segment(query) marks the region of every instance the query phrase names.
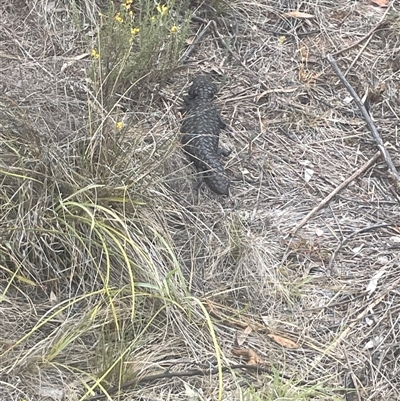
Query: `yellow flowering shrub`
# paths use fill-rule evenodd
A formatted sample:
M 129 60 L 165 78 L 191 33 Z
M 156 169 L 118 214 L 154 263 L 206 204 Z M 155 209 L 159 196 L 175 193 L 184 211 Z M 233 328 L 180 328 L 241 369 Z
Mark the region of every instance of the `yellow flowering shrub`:
M 162 15 L 164 15 L 168 13 L 168 6 L 164 5 L 157 5 L 157 7 L 156 7 L 158 12 Z
M 93 59 L 98 59 L 100 56 L 99 52 L 95 49 L 92 49 L 91 51 L 91 55 Z
M 123 93 L 129 89 L 130 85 L 145 76 L 147 80 L 159 80 L 167 76 L 176 65 L 186 38 L 186 34 L 190 19 L 188 14 L 183 21 L 176 4 L 172 0 L 164 4 L 154 4 L 154 0 L 124 0 L 117 9 L 114 1 L 110 0 L 108 12 L 103 10 L 99 18 L 100 26 L 97 43 L 91 52 L 92 59 L 100 59 L 100 63 L 96 63 L 94 70 L 95 78 L 104 80 L 99 85 L 105 93 L 105 98 L 111 98 L 115 92 Z M 175 20 L 176 14 L 180 16 L 179 26 Z M 174 13 L 169 11 L 174 7 Z M 99 66 L 102 70 L 98 72 Z
M 120 12 L 119 12 L 114 16 L 114 20 L 118 22 L 119 23 L 123 23 L 124 21 L 122 17 Z

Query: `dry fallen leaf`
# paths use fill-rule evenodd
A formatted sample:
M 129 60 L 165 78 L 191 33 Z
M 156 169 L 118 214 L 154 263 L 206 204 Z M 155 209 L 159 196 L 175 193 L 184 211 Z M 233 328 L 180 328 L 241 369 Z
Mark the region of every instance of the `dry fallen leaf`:
M 54 306 L 58 304 L 58 299 L 54 292 L 52 290 L 50 293 L 49 299 L 52 306 Z
M 314 18 L 314 15 L 298 11 L 293 11 L 282 14 L 284 17 L 299 18 Z M 376 0 L 378 1 L 380 0 Z
M 248 365 L 255 365 L 264 364 L 264 362 L 261 357 L 259 357 L 257 353 L 254 351 L 250 349 L 233 348 L 232 350 L 232 354 L 236 356 L 239 356 L 246 360 Z
M 367 94 L 368 103 L 375 104 L 382 101 L 383 100 L 383 96 L 386 90 L 387 90 L 387 86 L 385 82 L 381 82 L 370 89 Z
M 63 389 L 59 388 L 59 389 L 52 387 L 48 387 L 40 386 L 39 391 L 39 395 L 44 398 L 51 398 L 51 399 L 56 401 L 60 401 L 64 399 L 64 393 Z
M 307 62 L 309 58 L 309 48 L 304 46 L 302 47 L 301 47 L 299 52 L 300 58 L 302 62 L 307 63 Z
M 262 133 L 266 133 L 267 132 L 268 120 L 269 119 L 264 118 L 260 118 L 260 125 L 261 131 Z
M 289 339 L 276 335 L 272 334 L 268 334 L 269 337 L 282 346 L 289 349 L 295 349 L 299 348 L 299 345 L 293 341 Z
M 389 0 L 371 0 L 371 4 L 372 3 L 380 7 L 386 8 L 387 6 L 388 8 Z
M 184 382 L 183 383 L 183 384 L 185 388 L 185 396 L 190 400 L 196 400 L 200 399 L 199 396 L 199 392 L 193 388 L 188 384 Z
M 394 226 L 391 228 L 396 232 L 400 234 L 400 227 Z
M 252 331 L 252 327 L 248 326 L 242 331 L 237 331 L 236 334 L 235 345 L 239 346 L 239 347 L 243 345 L 246 340 L 248 336 Z
M 90 53 L 82 53 L 82 54 L 72 57 L 70 60 L 64 63 L 63 64 L 60 70 L 62 72 L 63 72 L 69 67 L 73 65 L 78 61 L 88 57 L 90 56 Z
M 208 306 L 211 313 L 217 314 L 217 313 L 212 303 L 209 299 L 206 299 L 205 301 L 207 305 Z
M 305 168 L 304 171 L 304 178 L 307 183 L 310 181 L 314 173 L 314 170 L 313 169 Z
M 385 265 L 385 267 L 379 270 L 371 279 L 367 286 L 366 291 L 367 293 L 368 291 L 368 296 L 372 295 L 372 293 L 376 290 L 378 283 L 379 279 L 385 274 L 387 268 Z
M 361 244 L 361 245 L 352 249 L 353 253 L 356 254 L 361 253 L 359 252 L 363 249 L 364 245 L 365 244 Z
M 364 349 L 372 349 L 377 347 L 384 339 L 384 337 L 380 336 L 375 336 L 369 341 L 365 344 Z

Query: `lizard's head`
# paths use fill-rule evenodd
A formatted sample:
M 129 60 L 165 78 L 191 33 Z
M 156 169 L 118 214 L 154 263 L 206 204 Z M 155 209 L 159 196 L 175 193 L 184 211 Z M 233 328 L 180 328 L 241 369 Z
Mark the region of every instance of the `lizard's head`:
M 207 75 L 197 75 L 193 80 L 190 88 L 189 89 L 189 97 L 193 99 L 196 98 L 201 98 L 209 100 L 212 100 L 217 92 L 217 87 Z

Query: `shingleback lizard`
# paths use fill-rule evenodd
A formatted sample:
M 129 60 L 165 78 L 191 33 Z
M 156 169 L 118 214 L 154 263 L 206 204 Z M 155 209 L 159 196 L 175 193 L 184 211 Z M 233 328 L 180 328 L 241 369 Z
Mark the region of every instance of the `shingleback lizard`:
M 182 124 L 181 131 L 184 134 L 182 139 L 183 147 L 196 168 L 202 175 L 209 188 L 217 194 L 228 195 L 229 191 L 230 182 L 225 173 L 224 168 L 220 160 L 221 151 L 218 149 L 220 130 L 226 126 L 212 100 L 217 92 L 217 87 L 207 75 L 198 75 L 193 79 L 192 84 L 185 99 L 185 104 L 186 116 Z

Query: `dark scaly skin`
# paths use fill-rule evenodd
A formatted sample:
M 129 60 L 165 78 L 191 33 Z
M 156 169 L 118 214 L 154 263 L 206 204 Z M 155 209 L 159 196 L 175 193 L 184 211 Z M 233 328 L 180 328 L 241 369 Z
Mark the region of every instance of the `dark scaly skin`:
M 218 194 L 225 195 L 229 194 L 230 181 L 226 175 L 222 164 L 220 160 L 220 152 L 218 148 L 220 131 L 225 125 L 216 107 L 211 101 L 217 92 L 217 87 L 206 75 L 199 75 L 194 78 L 185 101 L 185 106 L 187 113 L 182 125 L 181 130 L 184 135 L 182 139 L 183 146 L 197 170 L 202 173 L 204 180 L 210 189 Z

